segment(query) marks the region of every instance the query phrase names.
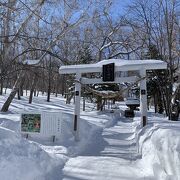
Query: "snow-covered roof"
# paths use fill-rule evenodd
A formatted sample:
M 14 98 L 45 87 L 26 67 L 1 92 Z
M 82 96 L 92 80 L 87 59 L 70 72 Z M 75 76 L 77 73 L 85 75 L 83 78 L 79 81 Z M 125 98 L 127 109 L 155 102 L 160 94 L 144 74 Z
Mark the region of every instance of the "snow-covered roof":
M 30 60 L 28 59 L 24 61 L 23 60 L 23 64 L 30 65 L 36 65 L 41 61 L 39 60 Z
M 102 66 L 107 64 L 114 63 L 115 63 L 115 71 L 128 71 L 144 69 L 146 70 L 153 69 L 166 69 L 167 67 L 167 63 L 161 60 L 140 60 L 133 60 L 115 59 L 110 59 L 106 60 L 103 60 L 97 63 L 93 64 L 85 64 L 75 65 L 61 66 L 59 70 L 60 74 L 71 74 L 80 72 L 81 73 L 101 72 L 102 72 Z

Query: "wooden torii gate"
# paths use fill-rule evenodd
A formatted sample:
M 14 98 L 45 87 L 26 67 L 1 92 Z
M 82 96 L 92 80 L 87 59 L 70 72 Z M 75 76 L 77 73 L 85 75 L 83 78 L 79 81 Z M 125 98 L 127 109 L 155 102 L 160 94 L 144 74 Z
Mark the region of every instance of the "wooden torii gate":
M 75 83 L 75 98 L 74 121 L 74 132 L 75 140 L 78 141 L 79 139 L 79 130 L 80 108 L 81 88 L 81 84 L 92 84 L 115 83 L 132 82 L 136 82 L 140 79 L 139 78 L 135 76 L 119 77 L 114 75 L 118 72 L 137 71 L 139 71 L 140 77 L 141 78 L 139 83 L 140 85 L 140 102 L 141 122 L 144 127 L 147 123 L 147 99 L 146 76 L 146 70 L 166 69 L 167 67 L 167 63 L 163 61 L 159 60 L 133 60 L 111 59 L 107 59 L 109 60 L 104 60 L 94 64 L 69 65 L 60 67 L 59 72 L 61 74 L 75 74 L 76 78 Z M 101 73 L 103 74 L 103 78 L 83 78 L 82 75 L 86 73 Z

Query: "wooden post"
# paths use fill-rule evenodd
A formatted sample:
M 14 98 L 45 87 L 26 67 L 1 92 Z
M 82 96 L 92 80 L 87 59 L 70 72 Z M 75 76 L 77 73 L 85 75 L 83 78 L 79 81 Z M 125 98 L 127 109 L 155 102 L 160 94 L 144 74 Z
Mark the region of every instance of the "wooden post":
M 76 73 L 76 77 L 75 88 L 75 102 L 74 117 L 74 135 L 75 141 L 79 141 L 79 128 L 80 112 L 80 106 L 81 90 L 81 84 L 77 81 L 80 81 L 81 77 L 81 73 Z
M 147 124 L 147 91 L 146 82 L 146 78 L 140 81 L 140 106 L 141 116 L 141 120 L 143 127 Z M 142 78 L 146 76 L 146 71 L 145 69 L 141 69 L 140 72 L 140 74 Z
M 85 95 L 83 98 L 83 111 L 85 111 Z
M 83 88 L 83 111 L 85 111 L 85 88 Z

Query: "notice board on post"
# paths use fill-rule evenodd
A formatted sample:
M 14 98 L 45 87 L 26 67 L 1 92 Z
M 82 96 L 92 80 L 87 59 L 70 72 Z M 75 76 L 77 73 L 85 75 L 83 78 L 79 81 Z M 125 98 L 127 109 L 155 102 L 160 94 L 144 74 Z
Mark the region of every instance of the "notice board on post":
M 114 81 L 115 75 L 114 70 L 115 72 L 115 64 L 114 63 L 110 63 L 110 64 L 103 65 L 103 74 L 102 72 L 103 78 L 103 82 L 108 82 L 109 81 L 110 82 Z
M 29 112 L 27 113 L 22 113 L 21 116 L 21 133 L 25 134 L 29 134 L 33 135 L 34 134 L 38 134 L 42 136 L 57 136 L 61 134 L 61 126 L 63 118 L 63 113 L 59 112 L 45 112 L 39 113 L 33 112 Z

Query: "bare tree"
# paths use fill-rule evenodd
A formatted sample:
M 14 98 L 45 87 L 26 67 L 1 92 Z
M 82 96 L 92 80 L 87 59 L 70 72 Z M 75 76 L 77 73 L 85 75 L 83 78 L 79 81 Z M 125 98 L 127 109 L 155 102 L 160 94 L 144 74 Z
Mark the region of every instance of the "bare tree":
M 178 37 L 178 33 L 177 29 L 179 29 L 179 25 L 177 19 L 178 15 L 177 12 L 179 5 L 179 1 L 174 0 L 174 1 L 167 0 L 151 1 L 146 0 L 140 1 L 141 0 L 136 0 L 134 4 L 130 7 L 129 11 L 128 22 L 129 26 L 132 28 L 132 34 L 133 32 L 138 42 L 139 40 L 144 41 L 143 49 L 141 47 L 141 58 L 145 58 L 145 54 L 147 54 L 148 49 L 153 45 L 155 45 L 162 60 L 166 61 L 168 64 L 168 70 L 166 73 L 164 84 L 162 81 L 158 81 L 161 94 L 161 99 L 163 100 L 166 113 L 169 117 L 170 120 L 171 118 L 173 106 L 172 108 L 172 101 L 174 78 L 179 65 L 178 61 L 179 61 L 177 53 L 178 51 L 179 42 L 177 41 Z

